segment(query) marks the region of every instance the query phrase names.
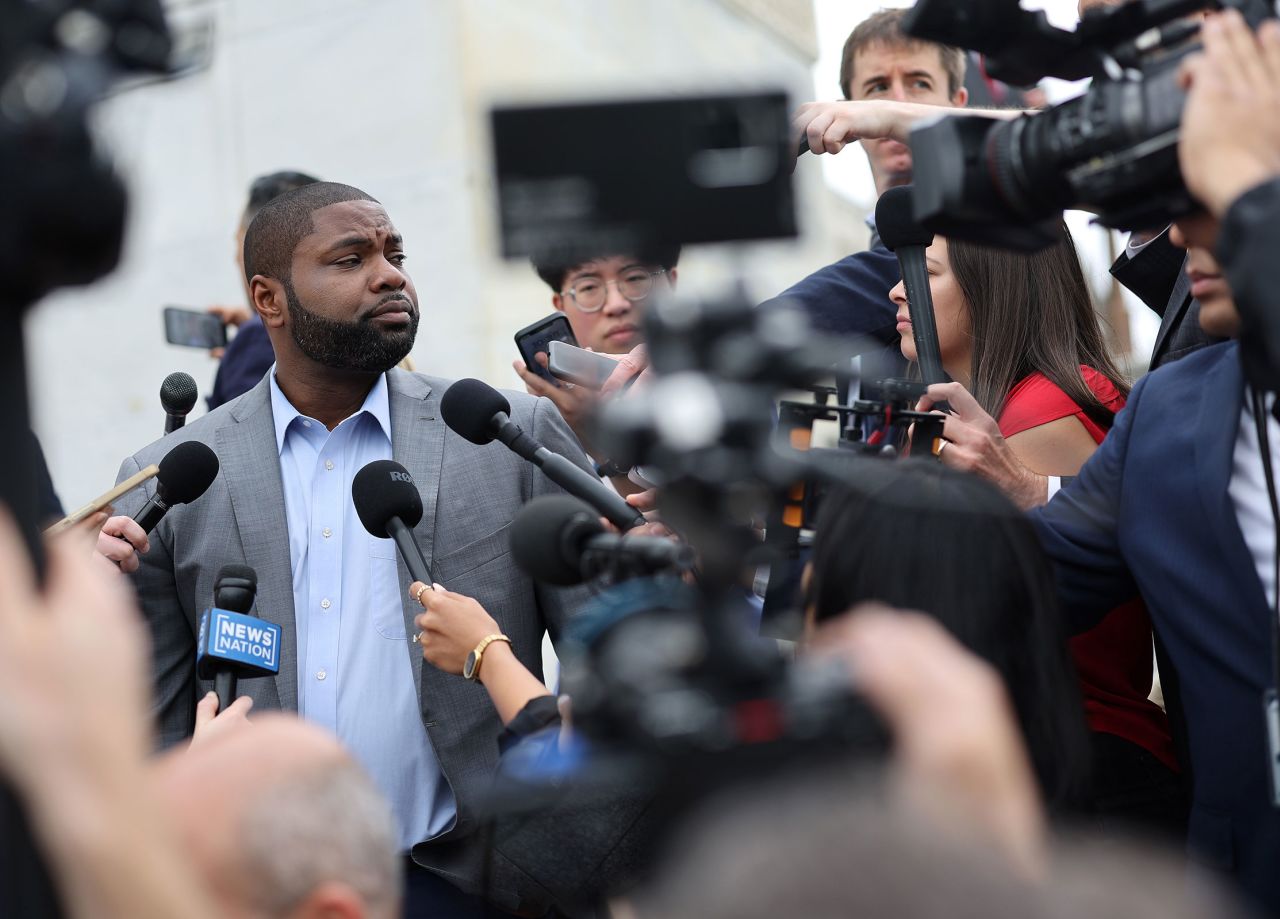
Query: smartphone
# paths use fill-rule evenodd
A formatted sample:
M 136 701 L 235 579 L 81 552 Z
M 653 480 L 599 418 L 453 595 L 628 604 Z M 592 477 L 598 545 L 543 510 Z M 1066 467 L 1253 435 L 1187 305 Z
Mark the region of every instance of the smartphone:
M 540 352 L 550 354 L 549 345 L 553 342 L 561 342 L 576 346 L 577 342 L 568 321 L 562 313 L 558 311 L 518 331 L 515 335 L 515 342 L 524 363 L 532 371 L 554 385 L 559 386 L 558 380 L 543 365 L 535 360 L 535 355 Z
M 193 310 L 175 306 L 166 306 L 163 311 L 166 338 L 169 343 L 181 346 L 199 348 L 206 350 L 225 347 L 228 341 L 226 327 L 217 316 L 200 310 Z
M 553 341 L 550 345 L 548 368 L 553 375 L 559 379 L 594 389 L 599 389 L 609 377 L 618 364 L 617 360 L 611 357 L 582 349 L 560 341 Z

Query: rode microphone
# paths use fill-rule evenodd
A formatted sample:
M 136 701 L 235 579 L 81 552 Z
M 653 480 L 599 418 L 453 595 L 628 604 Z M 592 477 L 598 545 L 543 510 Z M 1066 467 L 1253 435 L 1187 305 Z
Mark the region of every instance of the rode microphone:
M 523 570 L 538 581 L 558 586 L 572 586 L 611 571 L 637 575 L 651 574 L 661 571 L 683 571 L 693 568 L 695 555 L 691 547 L 666 538 L 622 535 L 606 532 L 595 509 L 582 501 L 567 495 L 547 495 L 531 500 L 513 519 L 510 540 L 513 557 Z
M 925 249 L 933 242 L 933 233 L 917 222 L 912 209 L 912 186 L 892 187 L 881 195 L 875 210 L 876 230 L 885 246 L 897 256 L 906 293 L 918 365 L 925 384 L 950 382 L 950 378 L 943 369 L 925 258 Z
M 195 381 L 189 374 L 182 372 L 173 372 L 164 379 L 160 392 L 160 399 L 166 414 L 164 431 L 166 435 L 184 426 L 186 417 L 196 404 L 198 393 Z
M 156 492 L 133 518 L 145 532 L 151 532 L 164 516 L 174 505 L 192 502 L 202 496 L 219 473 L 219 461 L 213 451 L 202 442 L 189 441 L 176 445 L 159 463 Z
M 378 460 L 368 464 L 358 471 L 352 482 L 352 497 L 359 519 L 369 533 L 377 538 L 393 539 L 413 579 L 429 585 L 434 581 L 422 554 L 413 536 L 411 529 L 419 523 L 423 515 L 423 506 L 421 496 L 411 475 L 401 464 L 391 460 Z
M 196 670 L 200 679 L 213 680 L 219 703 L 219 712 L 225 711 L 236 699 L 238 679 L 275 675 L 279 670 L 281 626 L 263 621 L 249 611 L 255 600 L 257 577 L 254 569 L 246 565 L 231 564 L 223 567 L 217 575 L 214 588 L 214 606 L 203 613 L 198 633 Z
M 535 441 L 510 419 L 510 403 L 498 390 L 477 379 L 464 379 L 453 383 L 443 395 L 440 406 L 441 416 L 449 428 L 472 444 L 485 445 L 496 439 L 521 457 L 539 467 L 545 475 L 568 492 L 595 508 L 596 512 L 621 529 L 628 529 L 644 523 L 643 516 L 594 476 Z

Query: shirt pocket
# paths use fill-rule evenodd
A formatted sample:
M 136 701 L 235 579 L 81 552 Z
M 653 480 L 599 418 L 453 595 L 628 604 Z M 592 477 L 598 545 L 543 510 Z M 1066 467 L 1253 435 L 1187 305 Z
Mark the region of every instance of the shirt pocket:
M 398 641 L 408 640 L 404 618 L 403 601 L 395 542 L 390 539 L 379 539 L 369 536 L 369 576 L 366 614 L 375 633 L 383 639 Z

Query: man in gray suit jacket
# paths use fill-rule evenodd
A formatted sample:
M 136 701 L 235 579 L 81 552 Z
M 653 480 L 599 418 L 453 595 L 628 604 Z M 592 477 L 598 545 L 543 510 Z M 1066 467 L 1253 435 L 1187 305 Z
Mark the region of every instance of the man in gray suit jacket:
M 402 240 L 379 203 L 349 186 L 321 182 L 286 194 L 263 208 L 245 237 L 245 266 L 254 305 L 271 335 L 277 366 L 254 389 L 124 461 L 120 478 L 158 460 L 180 441 L 199 440 L 212 448 L 221 461 L 220 475 L 201 499 L 170 511 L 153 532 L 134 578 L 154 643 L 157 718 L 163 745 L 191 735 L 196 701 L 210 687 L 195 678 L 195 641 L 200 613 L 212 604 L 214 580 L 225 563 L 249 564 L 258 573 L 257 614 L 283 628 L 280 674 L 240 684 L 257 709 L 292 709 L 331 728 L 371 773 L 397 812 L 402 847 L 433 872 L 410 869 L 405 915 L 447 915 L 474 907 L 484 854 L 475 842 L 476 800 L 494 774 L 501 724 L 482 686 L 424 665 L 412 621 L 421 608 L 406 593 L 412 580 L 389 540 L 376 540 L 360 528 L 351 502 L 351 479 L 365 463 L 392 457 L 408 469 L 420 489 L 425 512 L 414 533 L 436 580 L 453 591 L 473 596 L 494 616 L 524 665 L 540 676 L 543 630 L 555 637 L 582 595 L 540 587 L 515 566 L 508 549 L 508 522 L 528 499 L 555 488 L 535 468 L 499 446 L 476 447 L 449 431 L 439 418 L 439 400 L 449 382 L 392 368 L 411 348 L 418 322 L 417 297 L 403 264 Z M 550 448 L 589 468 L 576 440 L 549 401 L 511 393 L 512 419 Z M 491 866 L 491 901 L 510 910 L 546 906 L 500 851 Z M 149 495 L 138 494 L 121 512 L 134 514 Z

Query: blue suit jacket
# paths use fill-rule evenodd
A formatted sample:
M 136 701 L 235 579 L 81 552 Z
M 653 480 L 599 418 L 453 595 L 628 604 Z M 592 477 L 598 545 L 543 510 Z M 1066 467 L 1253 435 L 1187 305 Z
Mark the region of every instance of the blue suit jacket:
M 1280 811 L 1270 807 L 1262 697 L 1272 683 L 1270 610 L 1227 494 L 1245 385 L 1237 347 L 1234 342 L 1210 346 L 1148 375 L 1137 384 L 1108 437 L 1071 484 L 1031 517 L 1056 568 L 1060 595 L 1075 632 L 1086 629 L 1137 587 L 1146 601 L 1156 631 L 1179 679 L 1189 754 L 1192 801 L 1188 843 L 1195 859 L 1230 873 L 1272 912 L 1280 911 Z

